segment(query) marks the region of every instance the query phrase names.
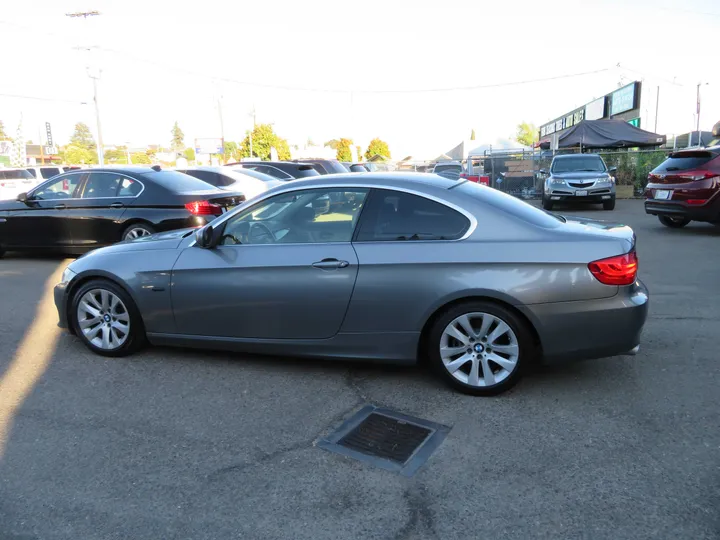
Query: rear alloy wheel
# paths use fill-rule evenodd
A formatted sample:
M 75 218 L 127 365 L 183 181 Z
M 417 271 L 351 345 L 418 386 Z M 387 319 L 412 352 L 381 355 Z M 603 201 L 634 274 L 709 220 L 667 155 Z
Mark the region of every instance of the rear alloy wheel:
M 145 333 L 141 318 L 131 298 L 122 288 L 107 280 L 94 280 L 82 286 L 73 296 L 70 316 L 75 332 L 90 350 L 104 356 L 118 357 L 132 354 L 145 343 Z
M 681 228 L 689 224 L 691 220 L 686 218 L 679 217 L 675 217 L 660 215 L 662 216 L 658 216 L 659 221 L 664 225 L 671 228 Z
M 609 211 L 614 210 L 616 202 L 616 200 L 614 196 L 613 198 L 607 201 L 603 201 L 603 210 Z
M 142 224 L 135 224 L 128 227 L 123 234 L 122 240 L 131 240 L 142 237 L 151 235 L 155 233 L 154 229 L 148 225 Z
M 430 356 L 433 367 L 451 386 L 465 393 L 481 396 L 495 395 L 512 387 L 520 378 L 522 365 L 532 353 L 534 347 L 531 335 L 525 323 L 513 312 L 495 303 L 476 301 L 455 306 L 442 315 L 435 323 L 429 334 Z

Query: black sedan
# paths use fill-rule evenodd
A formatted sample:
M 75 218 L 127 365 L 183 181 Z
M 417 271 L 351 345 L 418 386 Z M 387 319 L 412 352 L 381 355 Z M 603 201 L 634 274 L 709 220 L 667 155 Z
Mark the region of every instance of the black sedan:
M 0 201 L 0 255 L 6 251 L 53 250 L 68 253 L 77 254 L 121 241 L 149 235 L 156 232 L 203 225 L 245 200 L 244 194 L 219 189 L 193 177 L 175 171 L 163 170 L 158 166 L 148 167 L 99 168 L 72 171 L 54 177 L 39 185 L 29 192 L 18 195 L 16 200 Z

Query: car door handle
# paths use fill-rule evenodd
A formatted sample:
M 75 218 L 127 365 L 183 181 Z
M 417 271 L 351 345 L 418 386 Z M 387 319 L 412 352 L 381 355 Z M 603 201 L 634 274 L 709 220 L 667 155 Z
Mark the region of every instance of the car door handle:
M 120 208 L 124 207 L 124 204 L 119 202 L 115 202 L 110 205 L 111 208 Z
M 66 207 L 66 205 L 62 204 L 58 204 L 54 206 L 54 209 L 58 210 L 65 209 Z
M 328 269 L 345 268 L 350 265 L 348 261 L 343 261 L 332 258 L 327 258 L 312 264 L 313 267 L 321 269 Z

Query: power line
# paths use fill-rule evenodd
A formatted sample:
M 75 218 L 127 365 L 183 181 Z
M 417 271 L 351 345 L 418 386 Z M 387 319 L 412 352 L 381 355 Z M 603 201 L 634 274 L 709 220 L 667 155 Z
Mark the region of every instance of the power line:
M 61 99 L 57 98 L 52 98 L 33 96 L 14 94 L 0 93 L 0 97 L 5 97 L 21 99 L 26 99 L 42 101 L 56 102 L 71 103 L 76 104 L 85 105 L 88 103 L 74 100 Z

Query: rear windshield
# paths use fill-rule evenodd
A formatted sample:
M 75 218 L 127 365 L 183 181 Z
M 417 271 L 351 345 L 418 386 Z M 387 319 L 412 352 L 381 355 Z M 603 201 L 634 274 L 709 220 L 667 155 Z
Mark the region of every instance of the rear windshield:
M 0 170 L 0 179 L 12 180 L 19 179 L 33 179 L 34 177 L 29 171 L 25 170 Z
M 702 167 L 718 155 L 708 151 L 695 151 L 691 152 L 683 152 L 672 154 L 662 163 L 651 172 L 658 174 L 673 173 L 671 172 L 697 169 Z
M 175 171 L 158 171 L 160 172 L 144 173 L 143 176 L 154 182 L 162 187 L 174 192 L 205 191 L 214 187 L 205 182 L 188 175 Z
M 60 169 L 56 167 L 44 167 L 40 169 L 41 174 L 44 179 L 48 179 L 53 177 L 61 173 Z
M 554 228 L 560 225 L 561 222 L 556 217 L 513 196 L 502 192 L 498 190 L 480 185 L 474 182 L 466 181 L 457 185 L 456 190 L 468 195 L 531 224 L 545 228 Z
M 282 179 L 257 171 L 253 169 L 245 168 L 234 168 L 233 171 L 237 173 L 245 175 L 260 180 L 264 182 L 276 182 L 279 180 L 285 180 L 287 179 Z
M 553 160 L 551 171 L 553 173 L 578 172 L 605 172 L 606 170 L 605 164 L 599 156 L 578 156 L 576 157 L 566 157 Z
M 309 165 L 300 165 L 294 172 L 295 178 L 300 178 L 309 177 L 320 176 L 320 173 L 311 166 Z
M 452 170 L 460 172 L 462 171 L 462 167 L 461 165 L 453 164 L 445 164 L 441 165 L 436 165 L 434 169 L 434 172 L 446 171 L 447 170 Z

